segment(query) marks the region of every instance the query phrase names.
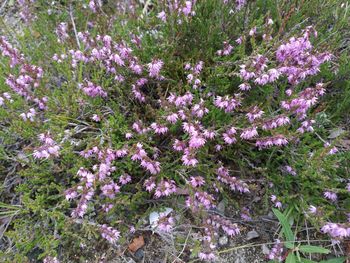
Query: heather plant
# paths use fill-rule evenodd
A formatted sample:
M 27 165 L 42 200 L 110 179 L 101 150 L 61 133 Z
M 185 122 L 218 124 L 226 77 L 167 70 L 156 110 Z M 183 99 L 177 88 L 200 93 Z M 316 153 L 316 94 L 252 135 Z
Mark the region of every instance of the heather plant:
M 139 3 L 124 0 L 116 4 L 93 0 L 52 4 L 41 1 L 19 1 L 24 34 L 15 39 L 9 34 L 0 37 L 1 69 L 4 77 L 1 81 L 0 114 L 2 127 L 1 168 L 6 175 L 2 189 L 5 206 L 1 206 L 8 221 L 5 243 L 15 245 L 6 255 L 6 260 L 24 261 L 28 258 L 45 262 L 78 261 L 75 250 L 87 247 L 84 257 L 89 257 L 90 249 L 106 251 L 111 248 L 121 251 L 135 232 L 152 231 L 167 241 L 169 237 L 181 240 L 179 233 L 195 229 L 198 238 L 191 241 L 192 257 L 210 261 L 216 259 L 218 252 L 217 241 L 221 233 L 231 237 L 240 235 L 245 223 L 272 207 L 287 212 L 292 220 L 307 220 L 321 233 L 340 245 L 350 234 L 348 214 L 350 185 L 348 174 L 350 155 L 347 147 L 340 144 L 347 133 L 329 139 L 331 124 L 322 106 L 335 81 L 349 71 L 339 72 L 339 56 L 339 51 L 331 46 L 321 46 L 317 22 L 300 22 L 297 13 L 288 20 L 282 19 L 270 0 L 262 9 L 263 1 L 166 1 Z M 285 247 L 277 240 L 267 258 L 287 262 L 300 262 L 300 252 L 329 253 L 327 249 L 298 243 L 298 235 L 291 237 L 282 213 L 274 210 L 282 225 L 286 240 Z M 226 200 L 241 219 L 231 220 L 217 210 L 220 200 Z M 150 214 L 157 211 L 160 216 L 151 224 L 147 222 Z M 260 195 L 260 207 L 251 206 L 253 199 Z M 347 23 L 340 19 L 334 26 L 337 30 Z M 287 257 L 280 256 L 285 248 L 290 250 Z M 348 10 L 337 10 L 338 17 Z

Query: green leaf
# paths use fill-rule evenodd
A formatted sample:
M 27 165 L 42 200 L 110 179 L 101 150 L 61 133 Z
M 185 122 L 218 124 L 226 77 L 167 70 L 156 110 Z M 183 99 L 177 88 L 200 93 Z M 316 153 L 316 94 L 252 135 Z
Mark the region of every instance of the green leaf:
M 294 247 L 294 243 L 290 242 L 284 242 L 284 246 L 289 249 L 294 249 L 295 245 Z
M 319 263 L 344 263 L 346 259 L 345 257 L 341 257 L 337 258 L 334 258 L 327 260 L 320 261 Z
M 296 258 L 294 253 L 289 253 L 286 259 L 285 263 L 297 263 Z
M 272 209 L 274 213 L 278 219 L 280 223 L 282 226 L 282 230 L 287 241 L 294 241 L 294 236 L 292 231 L 291 228 L 290 224 L 289 224 L 287 219 L 279 210 L 272 208 L 274 209 Z
M 318 262 L 308 259 L 304 258 L 300 258 L 300 262 L 303 263 L 316 263 Z
M 299 250 L 303 252 L 310 253 L 321 253 L 326 254 L 330 253 L 330 250 L 326 249 L 322 247 L 316 246 L 307 245 L 303 245 L 299 247 Z

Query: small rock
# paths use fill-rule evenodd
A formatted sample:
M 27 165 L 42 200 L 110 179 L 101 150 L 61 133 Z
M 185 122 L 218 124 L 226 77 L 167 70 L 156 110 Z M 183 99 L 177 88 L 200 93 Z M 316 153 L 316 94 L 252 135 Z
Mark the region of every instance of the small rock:
M 247 233 L 247 235 L 246 239 L 249 240 L 257 238 L 260 236 L 259 233 L 254 230 L 250 231 Z
M 344 130 L 340 128 L 335 128 L 337 129 L 334 129 L 331 131 L 329 136 L 327 137 L 330 139 L 334 139 L 345 133 L 345 131 Z
M 221 200 L 217 206 L 217 209 L 220 213 L 225 214 L 226 200 L 224 199 L 222 200 Z
M 265 256 L 266 255 L 270 254 L 270 249 L 266 246 L 268 245 L 264 244 L 260 247 L 262 248 L 262 252 Z
M 228 237 L 227 236 L 223 236 L 219 238 L 218 242 L 220 246 L 224 246 L 228 244 Z
M 276 218 L 275 217 L 272 211 L 270 211 L 267 216 L 268 218 L 272 219 Z
M 138 249 L 134 254 L 135 258 L 138 260 L 139 260 L 143 259 L 144 255 L 144 253 L 143 249 Z

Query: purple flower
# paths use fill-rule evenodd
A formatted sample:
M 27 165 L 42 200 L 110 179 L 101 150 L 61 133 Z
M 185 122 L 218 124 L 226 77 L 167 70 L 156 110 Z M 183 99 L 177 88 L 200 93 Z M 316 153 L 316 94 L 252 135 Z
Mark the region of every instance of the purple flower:
M 318 210 L 317 209 L 315 206 L 311 205 L 309 207 L 309 213 L 314 214 L 316 214 Z
M 127 174 L 124 174 L 120 176 L 119 181 L 121 185 L 124 185 L 130 182 L 131 180 L 131 176 Z
M 160 11 L 162 12 L 158 13 L 157 18 L 161 19 L 165 24 L 166 21 L 166 17 L 167 17 L 165 12 L 164 11 Z
M 147 64 L 149 71 L 149 76 L 151 77 L 158 78 L 159 76 L 160 71 L 163 66 L 163 61 L 158 59 L 159 60 L 153 60 L 151 63 Z
M 194 176 L 190 177 L 190 181 L 189 181 L 192 187 L 199 187 L 205 184 L 205 182 L 203 178 L 204 177 L 199 176 L 193 177 Z
M 104 224 L 105 225 L 100 226 L 100 228 L 101 236 L 111 243 L 114 244 L 116 243 L 120 236 L 120 232 L 117 230 Z
M 241 138 L 247 140 L 252 139 L 254 137 L 258 136 L 258 133 L 256 127 L 252 127 L 250 128 L 244 129 L 241 134 L 240 137 Z
M 214 253 L 212 252 L 207 253 L 201 252 L 198 255 L 198 257 L 202 260 L 207 261 L 211 261 L 215 260 L 216 257 Z
M 175 183 L 173 180 L 167 181 L 169 180 L 161 180 L 158 184 L 155 190 L 154 196 L 156 197 L 154 198 L 159 198 L 163 196 L 168 196 L 176 192 L 177 190 Z
M 350 237 L 350 227 L 347 227 L 344 225 L 339 224 L 335 223 L 326 223 L 321 229 L 321 231 L 328 234 L 333 238 L 337 238 L 341 239 L 345 238 Z
M 327 191 L 324 192 L 324 197 L 328 199 L 333 202 L 335 202 L 337 199 L 337 194 L 333 192 Z

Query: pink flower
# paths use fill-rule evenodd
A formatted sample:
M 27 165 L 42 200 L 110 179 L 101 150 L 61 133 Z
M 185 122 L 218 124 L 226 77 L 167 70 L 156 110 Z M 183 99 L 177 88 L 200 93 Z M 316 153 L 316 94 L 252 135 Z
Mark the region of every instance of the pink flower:
M 144 185 L 144 186 L 148 192 L 151 192 L 156 186 L 155 182 L 155 178 L 153 177 L 148 178 L 150 179 L 145 180 Z
M 130 182 L 131 180 L 131 176 L 127 174 L 124 174 L 120 176 L 119 181 L 121 185 L 124 185 Z
M 165 24 L 166 20 L 166 13 L 164 11 L 160 11 L 162 12 L 158 13 L 157 18 L 161 19 Z
M 311 205 L 310 205 L 309 209 L 309 213 L 314 214 L 318 213 L 317 212 L 317 208 L 315 206 Z
M 206 142 L 207 141 L 203 138 L 199 136 L 195 136 L 191 137 L 191 138 L 189 142 L 189 147 L 192 148 L 201 148 Z
M 162 180 L 157 186 L 154 194 L 155 198 L 159 198 L 163 196 L 168 196 L 176 192 L 177 189 L 176 188 L 175 182 L 172 180 L 168 181 L 166 180 Z
M 150 127 L 153 129 L 156 134 L 164 134 L 168 132 L 168 128 L 167 127 L 156 123 L 152 123 Z
M 92 97 L 98 97 L 98 96 L 102 97 L 106 97 L 107 95 L 107 94 L 100 86 L 96 86 L 96 85 L 89 81 L 87 81 L 87 85 L 83 86 L 81 84 L 81 87 L 84 93 L 89 96 Z
M 58 38 L 58 42 L 61 43 L 63 43 L 68 37 L 69 39 L 69 36 L 67 32 L 68 28 L 67 23 L 62 23 L 64 22 L 60 23 L 56 29 L 56 34 Z
M 252 36 L 254 36 L 256 33 L 256 27 L 252 28 L 249 32 L 249 35 Z
M 328 199 L 333 202 L 335 202 L 337 199 L 337 194 L 333 192 L 327 191 L 324 192 L 324 197 Z
M 236 142 L 237 141 L 235 137 L 234 136 L 236 133 L 236 129 L 233 127 L 232 127 L 229 129 L 224 133 L 223 134 L 223 138 L 225 142 L 225 143 L 230 145 Z
M 157 227 L 159 231 L 166 232 L 170 232 L 172 229 L 174 225 L 175 221 L 175 219 L 167 214 L 168 213 L 160 213 L 159 215 L 159 219 L 157 223 Z
M 75 190 L 71 189 L 69 189 L 65 191 L 65 196 L 66 200 L 75 199 L 78 195 L 78 194 Z
M 207 139 L 214 139 L 216 135 L 217 135 L 215 131 L 205 130 L 204 129 L 203 136 Z
M 97 114 L 94 114 L 91 119 L 95 121 L 96 122 L 100 122 L 101 119 L 100 118 Z
M 125 138 L 127 139 L 131 139 L 133 136 L 133 134 L 129 132 L 125 134 Z
M 295 170 L 290 166 L 286 165 L 284 168 L 285 172 L 286 172 L 291 175 L 296 176 L 297 174 Z
M 321 229 L 322 232 L 327 233 L 333 238 L 337 238 L 341 239 L 346 238 L 350 236 L 350 227 L 347 227 L 344 225 L 339 224 L 335 223 L 326 223 Z
M 109 227 L 105 224 L 100 227 L 101 236 L 111 243 L 113 244 L 116 243 L 120 236 L 120 232 L 118 230 L 111 228 L 113 227 Z
M 158 174 L 160 171 L 160 163 L 155 161 L 151 161 L 141 160 L 141 166 L 143 167 L 152 174 Z
M 268 255 L 268 259 L 271 260 L 276 260 L 280 262 L 283 260 L 282 254 L 284 249 L 282 248 L 284 247 L 280 240 L 277 239 L 276 242 L 270 251 L 270 253 Z
M 158 78 L 159 76 L 160 71 L 163 66 L 163 61 L 162 61 L 158 59 L 159 60 L 153 60 L 151 63 L 147 64 L 149 71 L 149 76 L 152 77 Z
M 91 11 L 95 13 L 97 10 L 96 9 L 96 5 L 94 1 L 95 0 L 91 0 L 89 3 L 89 7 Z
M 239 38 L 234 41 L 239 45 L 242 44 L 243 40 L 243 38 L 241 35 Z
M 247 83 L 243 83 L 239 85 L 239 89 L 243 91 L 246 91 L 251 89 L 251 86 Z
M 262 117 L 260 116 L 262 116 L 264 112 L 261 110 L 256 106 L 254 106 L 252 110 L 248 113 L 246 115 L 248 119 L 251 122 L 255 122 L 253 121 Z
M 207 253 L 201 252 L 198 255 L 198 256 L 201 260 L 208 261 L 213 261 L 216 257 L 214 253 L 212 252 Z
M 177 139 L 176 138 L 173 145 L 173 149 L 177 151 L 184 151 L 185 147 L 186 149 L 186 144 L 184 142 L 180 141 Z
M 232 98 L 228 96 L 223 97 L 219 96 L 217 96 L 214 101 L 214 105 L 217 107 L 221 109 L 224 109 L 227 113 L 232 111 L 238 107 L 241 104 L 238 98 Z
M 241 134 L 240 137 L 241 138 L 247 140 L 248 140 L 259 135 L 258 134 L 256 127 L 252 127 L 250 128 L 244 129 Z
M 190 177 L 190 181 L 189 181 L 193 188 L 194 187 L 199 187 L 205 184 L 205 182 L 203 178 L 204 177 L 199 176 L 193 177 L 194 176 Z
M 174 124 L 177 122 L 178 118 L 178 114 L 174 113 L 171 114 L 166 117 L 166 119 L 169 123 Z
M 118 185 L 113 182 L 106 184 L 105 184 L 101 189 L 104 195 L 108 197 L 113 199 L 115 196 L 115 194 L 119 192 L 120 188 Z
M 181 159 L 182 160 L 184 165 L 188 166 L 192 166 L 194 167 L 198 164 L 198 160 L 195 158 L 194 154 L 190 153 L 188 149 L 185 149 L 184 152 L 185 152 Z

